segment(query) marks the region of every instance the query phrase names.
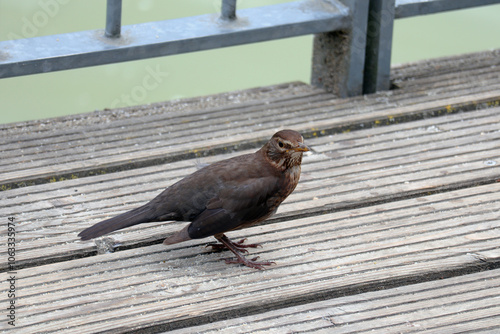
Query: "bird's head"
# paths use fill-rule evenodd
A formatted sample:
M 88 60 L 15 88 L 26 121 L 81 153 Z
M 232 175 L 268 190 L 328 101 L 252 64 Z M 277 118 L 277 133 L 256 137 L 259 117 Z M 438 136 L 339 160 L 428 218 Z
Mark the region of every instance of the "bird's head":
M 274 166 L 282 170 L 296 166 L 300 166 L 302 159 L 303 152 L 310 151 L 310 148 L 304 144 L 303 137 L 297 132 L 293 130 L 283 130 L 274 134 L 268 143 L 263 148 L 267 158 Z

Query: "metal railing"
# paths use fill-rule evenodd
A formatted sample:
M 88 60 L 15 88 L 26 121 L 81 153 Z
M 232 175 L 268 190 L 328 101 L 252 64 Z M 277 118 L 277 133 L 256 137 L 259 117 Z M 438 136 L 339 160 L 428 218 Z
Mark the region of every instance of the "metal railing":
M 342 96 L 350 96 L 390 89 L 390 62 L 394 19 L 500 3 L 500 0 L 306 0 L 236 11 L 236 0 L 222 0 L 220 17 L 216 18 L 211 14 L 163 21 L 121 26 L 122 0 L 107 0 L 107 10 L 105 29 L 5 41 L 0 42 L 0 78 L 12 77 L 164 56 L 305 35 L 315 34 L 314 43 L 311 83 Z

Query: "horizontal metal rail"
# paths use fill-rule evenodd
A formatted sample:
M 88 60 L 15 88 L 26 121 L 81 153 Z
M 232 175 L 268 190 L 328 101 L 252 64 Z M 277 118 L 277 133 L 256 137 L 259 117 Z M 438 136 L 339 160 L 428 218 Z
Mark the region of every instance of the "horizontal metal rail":
M 128 61 L 251 43 L 349 28 L 349 11 L 347 7 L 338 2 L 332 2 L 319 6 L 310 6 L 311 1 L 299 1 L 290 3 L 246 9 L 238 11 L 239 20 L 224 20 L 215 15 L 205 15 L 123 26 L 120 38 L 107 38 L 102 30 L 86 31 L 0 42 L 0 78 L 4 78 Z M 116 27 L 112 24 L 107 24 L 107 36 L 116 37 Z M 111 17 L 116 17 L 108 11 L 108 23 Z
M 403 18 L 422 15 L 431 14 L 455 10 L 470 8 L 500 3 L 500 0 L 427 0 L 396 0 L 395 18 Z

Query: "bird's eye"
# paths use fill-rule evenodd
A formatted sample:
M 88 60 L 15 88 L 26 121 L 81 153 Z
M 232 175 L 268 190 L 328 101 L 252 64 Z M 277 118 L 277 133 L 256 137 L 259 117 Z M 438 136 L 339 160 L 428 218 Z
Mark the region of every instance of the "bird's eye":
M 280 148 L 283 148 L 284 146 L 283 142 L 279 141 L 278 144 Z

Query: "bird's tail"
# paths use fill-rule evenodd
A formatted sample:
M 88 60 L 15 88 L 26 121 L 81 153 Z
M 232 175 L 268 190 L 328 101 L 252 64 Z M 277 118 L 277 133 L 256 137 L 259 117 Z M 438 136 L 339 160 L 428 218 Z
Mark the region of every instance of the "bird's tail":
M 88 240 L 102 236 L 111 232 L 142 223 L 151 222 L 151 210 L 148 205 L 149 203 L 145 205 L 124 213 L 117 216 L 100 222 L 82 231 L 77 235 L 83 240 Z

